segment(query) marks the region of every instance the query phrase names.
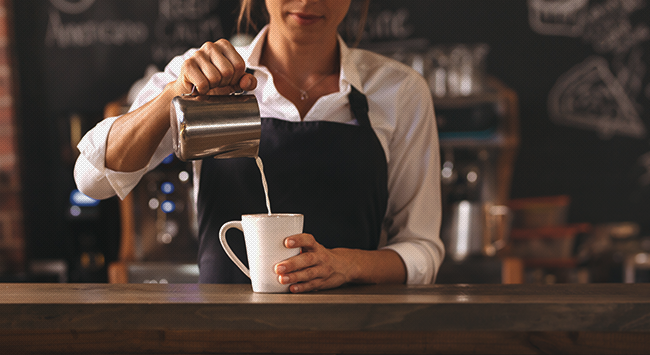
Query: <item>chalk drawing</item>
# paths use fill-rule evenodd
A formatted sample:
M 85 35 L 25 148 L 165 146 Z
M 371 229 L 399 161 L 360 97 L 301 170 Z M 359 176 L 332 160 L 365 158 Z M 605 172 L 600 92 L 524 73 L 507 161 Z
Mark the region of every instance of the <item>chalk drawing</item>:
M 638 97 L 642 97 L 644 88 L 643 79 L 646 77 L 648 65 L 643 57 L 644 53 L 642 48 L 638 46 L 623 55 L 618 55 L 613 58 L 610 66 L 617 79 L 625 89 L 629 98 Z
M 644 23 L 633 25 L 630 20 L 630 15 L 637 10 L 641 8 L 642 3 L 638 0 L 609 0 L 604 2 L 590 7 L 584 12 L 585 22 L 584 32 L 581 37 L 586 42 L 592 45 L 595 51 L 599 53 L 622 53 L 643 42 L 650 40 L 650 28 Z
M 644 53 L 641 45 L 650 40 L 650 27 L 644 23 L 633 25 L 630 16 L 647 5 L 647 0 L 528 0 L 530 27 L 536 32 L 543 35 L 579 38 L 584 42 L 590 44 L 597 54 L 576 65 L 559 78 L 549 93 L 548 102 L 549 117 L 557 124 L 573 126 L 597 131 L 603 139 L 609 139 L 615 135 L 620 135 L 635 138 L 645 138 L 646 130 L 636 100 L 644 92 L 643 83 L 647 68 L 642 58 Z
M 600 133 L 603 138 L 607 139 L 616 134 L 637 138 L 643 138 L 646 134 L 646 130 L 633 102 L 627 95 L 625 90 L 611 71 L 607 62 L 604 58 L 594 56 L 576 66 L 559 78 L 555 86 L 549 94 L 548 106 L 550 118 L 557 123 L 588 129 L 592 129 Z
M 650 185 L 650 152 L 649 152 L 642 155 L 638 158 L 638 165 L 642 167 L 645 171 L 639 178 L 639 183 L 641 187 L 645 187 Z

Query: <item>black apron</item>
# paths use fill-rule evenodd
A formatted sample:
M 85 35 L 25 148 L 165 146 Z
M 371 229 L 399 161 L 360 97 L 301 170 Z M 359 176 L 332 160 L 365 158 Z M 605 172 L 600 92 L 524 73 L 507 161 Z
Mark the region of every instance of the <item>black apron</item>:
M 317 242 L 328 248 L 342 247 L 369 250 L 377 249 L 387 205 L 387 163 L 384 150 L 370 124 L 366 97 L 353 87 L 349 97 L 351 110 L 359 126 L 326 121 L 292 122 L 271 118 L 262 118 L 261 138 L 259 149 L 268 185 L 272 213 L 299 213 L 304 215 L 304 232 L 314 235 Z M 259 170 L 253 158 L 216 159 L 207 157 L 202 163 L 198 199 L 199 247 L 198 261 L 200 272 L 199 283 L 250 283 L 249 279 L 236 266 L 223 251 L 218 235 L 220 227 L 227 221 L 240 220 L 243 214 L 267 213 L 264 193 Z M 227 233 L 228 243 L 243 263 L 248 265 L 242 232 L 231 228 Z

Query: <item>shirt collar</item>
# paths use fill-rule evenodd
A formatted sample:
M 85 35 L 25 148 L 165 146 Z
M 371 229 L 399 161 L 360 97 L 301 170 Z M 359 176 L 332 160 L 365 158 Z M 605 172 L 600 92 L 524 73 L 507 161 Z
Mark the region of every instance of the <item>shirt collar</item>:
M 339 34 L 338 38 L 340 50 L 340 59 L 341 67 L 339 83 L 340 92 L 349 92 L 349 86 L 352 86 L 364 94 L 364 89 L 360 79 L 358 68 L 354 63 L 352 56 L 353 50 L 350 49 Z M 241 49 L 240 54 L 245 61 L 248 68 L 264 71 L 267 74 L 270 74 L 265 67 L 260 66 L 259 62 L 268 30 L 268 25 L 261 30 L 249 45 Z

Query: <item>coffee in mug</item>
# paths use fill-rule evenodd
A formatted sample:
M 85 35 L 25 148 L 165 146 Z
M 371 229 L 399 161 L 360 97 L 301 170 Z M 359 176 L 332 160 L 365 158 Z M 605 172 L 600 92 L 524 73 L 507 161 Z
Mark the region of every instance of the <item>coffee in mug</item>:
M 290 236 L 302 233 L 304 217 L 302 214 L 253 214 L 251 215 L 243 215 L 241 221 L 231 221 L 224 224 L 220 230 L 220 241 L 226 253 L 231 259 L 251 280 L 253 292 L 266 293 L 284 293 L 289 292 L 289 285 L 284 285 L 279 282 L 278 275 L 274 272 L 274 267 L 277 263 L 299 254 L 301 248 L 286 248 L 283 241 Z M 244 234 L 245 245 L 249 263 L 248 269 L 233 252 L 226 241 L 226 233 L 231 227 L 241 230 Z

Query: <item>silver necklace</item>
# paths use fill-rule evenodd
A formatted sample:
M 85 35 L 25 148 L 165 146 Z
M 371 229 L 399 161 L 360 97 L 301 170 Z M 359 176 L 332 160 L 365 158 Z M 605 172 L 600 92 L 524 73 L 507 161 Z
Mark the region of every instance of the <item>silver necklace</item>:
M 307 88 L 303 89 L 294 84 L 288 77 L 288 76 L 278 70 L 274 69 L 272 69 L 273 72 L 278 74 L 284 78 L 287 83 L 300 92 L 300 99 L 303 101 L 309 99 L 309 95 L 308 92 L 317 85 L 319 84 L 326 79 L 329 75 L 325 75 L 320 79 L 316 82 Z

